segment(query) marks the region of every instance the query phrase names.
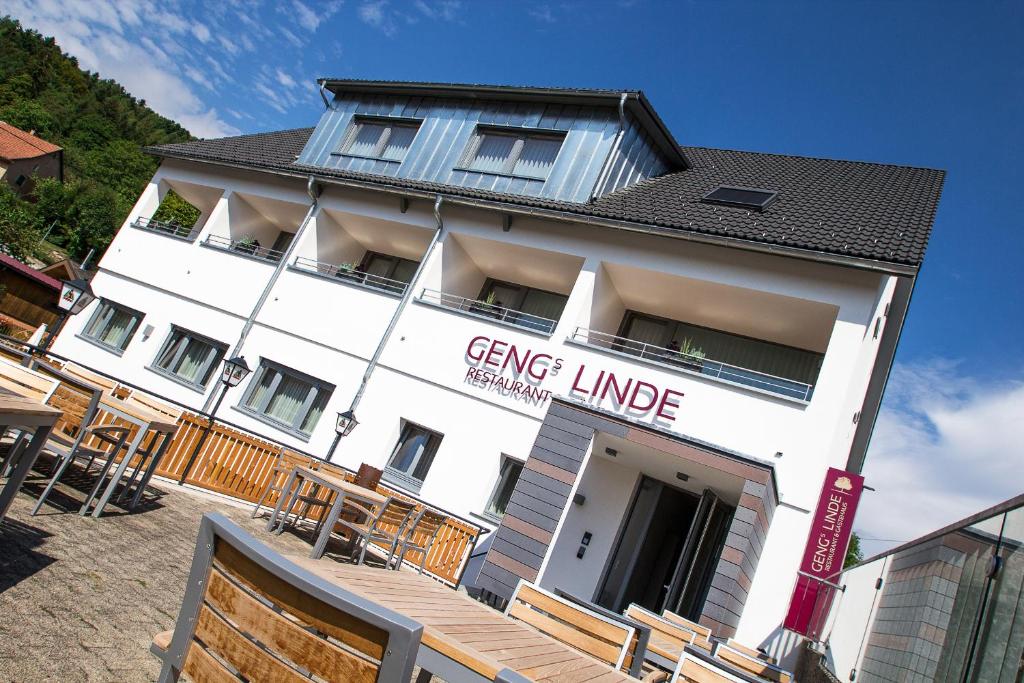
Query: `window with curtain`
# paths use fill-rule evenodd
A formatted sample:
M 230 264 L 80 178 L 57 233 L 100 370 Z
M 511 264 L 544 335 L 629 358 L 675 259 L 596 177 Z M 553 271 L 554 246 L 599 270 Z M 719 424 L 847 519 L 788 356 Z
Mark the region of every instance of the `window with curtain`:
M 566 295 L 512 283 L 488 279 L 481 291 L 478 301 L 485 302 L 493 298 L 489 305 L 476 305 L 475 311 L 527 328 L 551 334 L 568 300 Z
M 485 516 L 496 520 L 501 518 L 505 513 L 509 502 L 524 466 L 523 462 L 507 456 L 503 456 L 498 480 L 493 490 L 484 512 Z
M 351 124 L 342 144 L 340 154 L 401 162 L 405 157 L 420 127 L 420 122 L 404 121 L 394 121 L 383 118 L 379 119 L 356 117 Z
M 564 135 L 534 132 L 480 127 L 471 141 L 464 159 L 461 165 L 468 170 L 542 180 L 546 179 L 554 164 L 564 139 Z
M 108 300 L 101 300 L 99 305 L 83 329 L 82 336 L 118 353 L 123 352 L 127 347 L 144 315 L 139 312 Z
M 334 386 L 264 359 L 249 385 L 240 408 L 255 417 L 274 426 L 305 437 L 311 434 L 322 414 L 333 391 Z
M 178 327 L 172 327 L 171 332 L 151 367 L 155 370 L 185 384 L 200 388 L 206 387 L 217 370 L 226 350 L 226 345 Z
M 406 421 L 403 427 L 400 437 L 389 459 L 385 472 L 386 476 L 407 488 L 418 490 L 420 485 L 426 477 L 442 438 L 440 434 Z

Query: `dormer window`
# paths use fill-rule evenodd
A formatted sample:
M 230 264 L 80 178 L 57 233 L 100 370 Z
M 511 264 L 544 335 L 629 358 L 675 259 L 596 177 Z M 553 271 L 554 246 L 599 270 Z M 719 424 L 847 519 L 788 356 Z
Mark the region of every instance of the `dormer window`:
M 542 180 L 546 179 L 556 159 L 565 137 L 563 133 L 529 130 L 478 127 L 466 150 L 461 169 L 485 173 Z
M 346 156 L 375 159 L 396 162 L 401 162 L 405 157 L 420 127 L 420 120 L 402 119 L 374 118 L 356 116 L 350 125 L 343 140 L 339 153 Z

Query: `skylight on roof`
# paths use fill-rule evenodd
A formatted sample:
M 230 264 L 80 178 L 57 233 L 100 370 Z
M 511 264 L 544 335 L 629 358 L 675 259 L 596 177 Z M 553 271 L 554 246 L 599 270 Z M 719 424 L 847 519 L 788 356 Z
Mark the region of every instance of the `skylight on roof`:
M 769 190 L 729 186 L 722 185 L 703 197 L 702 202 L 744 208 L 752 210 L 761 211 L 774 201 L 778 192 Z

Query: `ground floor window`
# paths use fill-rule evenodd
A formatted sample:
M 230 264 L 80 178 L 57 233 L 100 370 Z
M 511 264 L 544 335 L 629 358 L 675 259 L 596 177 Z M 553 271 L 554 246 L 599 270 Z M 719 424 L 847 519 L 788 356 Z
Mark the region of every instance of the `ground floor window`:
M 405 422 L 398 440 L 389 459 L 385 472 L 385 477 L 408 489 L 418 491 L 428 472 L 442 439 L 442 435 L 410 422 Z
M 181 328 L 173 326 L 169 335 L 153 364 L 153 369 L 178 381 L 200 388 L 205 387 L 215 372 L 226 351 L 226 345 Z
M 82 336 L 119 354 L 126 349 L 144 315 L 144 314 L 114 302 L 103 299 L 99 304 L 83 330 Z
M 241 405 L 241 409 L 266 422 L 306 438 L 311 434 L 321 416 L 334 389 L 333 385 L 264 359 L 248 387 Z
M 484 516 L 497 520 L 504 516 L 510 499 L 524 467 L 524 462 L 503 455 L 499 477 L 484 512 Z

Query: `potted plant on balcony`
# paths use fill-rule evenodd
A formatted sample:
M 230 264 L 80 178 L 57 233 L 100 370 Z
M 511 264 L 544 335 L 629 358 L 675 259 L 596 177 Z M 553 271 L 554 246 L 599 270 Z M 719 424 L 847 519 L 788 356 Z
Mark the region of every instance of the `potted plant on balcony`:
M 260 247 L 259 241 L 252 235 L 246 235 L 236 242 L 234 248 L 239 252 L 251 255 L 255 255 Z
M 702 348 L 698 347 L 690 338 L 684 338 L 681 345 L 674 340 L 669 346 L 669 350 L 673 352 L 674 358 L 673 360 L 687 369 L 699 372 L 703 369 L 704 360 L 706 355 Z

